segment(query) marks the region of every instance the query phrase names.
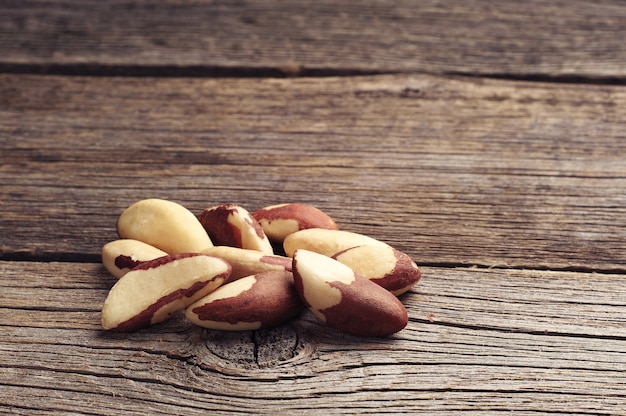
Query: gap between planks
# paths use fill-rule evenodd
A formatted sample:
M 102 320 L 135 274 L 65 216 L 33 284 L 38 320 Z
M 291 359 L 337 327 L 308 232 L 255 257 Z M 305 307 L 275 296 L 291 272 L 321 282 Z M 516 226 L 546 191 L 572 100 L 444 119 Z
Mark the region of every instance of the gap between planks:
M 508 72 L 498 73 L 481 73 L 458 71 L 453 71 L 433 73 L 426 71 L 394 71 L 336 68 L 288 67 L 284 66 L 268 67 L 234 67 L 215 66 L 135 65 L 72 64 L 32 64 L 0 63 L 0 74 L 12 74 L 66 76 L 103 77 L 139 77 L 162 78 L 292 78 L 326 78 L 389 75 L 420 75 L 460 77 L 483 79 L 492 79 L 508 81 L 518 81 L 546 83 L 594 85 L 606 85 L 621 86 L 626 85 L 626 78 L 618 76 L 566 75 L 530 74 Z

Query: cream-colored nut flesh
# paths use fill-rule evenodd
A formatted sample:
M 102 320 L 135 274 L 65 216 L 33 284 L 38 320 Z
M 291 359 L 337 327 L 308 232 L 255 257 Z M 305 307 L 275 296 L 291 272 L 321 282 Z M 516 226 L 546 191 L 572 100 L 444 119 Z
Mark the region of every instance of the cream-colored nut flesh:
M 280 242 L 284 241 L 284 238 L 289 235 L 300 230 L 300 225 L 298 221 L 294 219 L 279 219 L 271 220 L 264 219 L 260 219 L 259 222 L 268 238 L 273 241 Z
M 123 239 L 134 239 L 139 240 L 158 248 L 170 254 L 177 253 L 199 252 L 204 249 L 213 246 L 213 243 L 195 215 L 186 208 L 176 202 L 153 198 L 138 201 L 123 211 L 119 217 L 117 223 L 118 236 Z
M 270 240 L 277 242 L 282 242 L 288 235 L 300 230 L 313 228 L 332 229 L 336 230 L 338 227 L 332 218 L 322 211 L 310 205 L 297 203 L 287 203 L 268 206 L 257 211 L 252 214 L 259 223 Z
M 221 204 L 205 209 L 199 218 L 200 222 L 215 245 L 222 245 L 259 251 L 269 255 L 274 254 L 273 248 L 268 238 L 256 219 L 246 210 L 241 206 L 234 204 Z
M 316 316 L 325 321 L 326 319 L 324 315 L 321 311 L 337 305 L 342 301 L 342 294 L 340 290 L 328 284 L 332 282 L 340 282 L 349 285 L 354 281 L 355 275 L 352 269 L 327 256 L 306 250 L 300 249 L 294 257 L 294 264 L 297 264 L 298 273 L 302 280 L 302 295 L 306 304 Z
M 395 267 L 396 263 L 396 258 L 393 247 L 363 245 L 345 250 L 332 256 L 334 258 L 340 262 L 350 267 L 354 272 L 363 276 L 369 279 L 381 277 L 391 273 Z
M 110 291 L 104 303 L 101 316 L 103 329 L 121 331 L 130 331 L 163 321 L 214 290 L 226 280 L 231 270 L 230 265 L 225 261 L 216 257 L 200 254 L 174 254 L 158 258 L 141 264 L 120 278 Z
M 233 281 L 251 275 L 267 271 L 291 271 L 292 261 L 290 258 L 276 255 L 269 255 L 259 251 L 226 246 L 216 246 L 203 250 L 202 253 L 212 255 L 226 260 L 231 266 L 232 271 L 228 281 Z
M 159 257 L 165 256 L 167 253 L 155 247 L 138 240 L 130 239 L 120 239 L 105 244 L 102 248 L 102 262 L 105 267 L 111 274 L 117 278 L 121 277 L 133 268 L 146 261 L 152 260 Z
M 295 288 L 292 274 L 284 271 L 270 271 L 248 276 L 224 285 L 188 307 L 185 314 L 192 323 L 206 328 L 222 330 L 252 330 L 277 326 L 298 315 L 304 306 Z
M 355 273 L 363 276 L 388 290 L 392 293 L 397 296 L 407 291 L 421 279 L 421 272 L 415 262 L 407 255 L 389 246 L 374 246 L 364 245 L 347 249 L 332 256 L 335 259 L 351 268 Z
M 352 232 L 342 230 L 314 229 L 301 230 L 291 234 L 286 237 L 283 243 L 284 250 L 287 256 L 292 257 L 294 252 L 299 249 L 303 249 L 325 255 L 329 257 L 339 252 L 355 246 L 366 245 L 375 245 L 388 246 L 388 244 L 368 236 Z

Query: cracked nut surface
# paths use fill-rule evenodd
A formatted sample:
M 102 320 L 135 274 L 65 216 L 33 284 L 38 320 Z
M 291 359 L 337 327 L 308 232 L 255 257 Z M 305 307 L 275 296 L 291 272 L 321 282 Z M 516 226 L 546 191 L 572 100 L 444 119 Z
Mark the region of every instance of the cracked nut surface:
M 359 336 L 382 337 L 388 336 L 403 329 L 408 323 L 407 311 L 397 297 L 382 287 L 357 274 L 347 266 L 325 255 L 302 249 L 296 251 L 293 258 L 293 273 L 296 289 L 307 307 L 324 322 L 337 329 Z
M 102 248 L 102 262 L 106 269 L 115 277 L 120 278 L 129 271 L 143 262 L 167 255 L 167 253 L 155 247 L 141 241 L 132 239 L 120 239 L 105 244 Z
M 200 222 L 211 239 L 216 246 L 227 246 L 255 250 L 268 254 L 274 254 L 273 248 L 268 238 L 256 219 L 246 210 L 241 206 L 234 204 L 220 204 L 204 210 L 199 217 Z
M 295 288 L 292 274 L 284 271 L 271 271 L 248 276 L 226 284 L 217 289 L 188 307 L 185 313 L 187 318 L 193 323 L 206 328 L 222 330 L 252 330 L 275 327 L 297 316 L 302 310 L 304 306 Z
M 202 253 L 212 255 L 226 260 L 232 266 L 232 271 L 228 281 L 232 281 L 258 273 L 269 271 L 287 271 L 291 272 L 292 264 L 292 259 L 287 257 L 276 255 L 269 255 L 259 251 L 226 246 L 216 246 L 203 250 Z
M 355 273 L 363 276 L 375 283 L 388 290 L 392 293 L 397 296 L 407 291 L 421 279 L 421 272 L 416 264 L 408 255 L 388 246 L 374 246 L 364 245 L 347 249 L 332 256 L 335 259 L 351 268 Z
M 117 232 L 121 239 L 134 239 L 139 240 L 158 248 L 170 254 L 179 253 L 199 252 L 206 248 L 214 245 L 195 215 L 186 208 L 176 202 L 160 199 L 152 198 L 138 201 L 124 210 L 119 217 L 117 223 Z
M 307 229 L 298 231 L 287 236 L 283 243 L 283 247 L 287 256 L 292 257 L 294 252 L 299 249 L 303 249 L 325 255 L 329 257 L 341 251 L 360 245 L 389 246 L 388 244 L 365 235 L 343 230 L 313 229 Z
M 270 240 L 277 242 L 282 242 L 288 235 L 300 230 L 314 228 L 330 229 L 334 230 L 338 229 L 337 225 L 331 217 L 319 209 L 307 204 L 293 203 L 268 206 L 254 212 L 252 215 L 259 223 Z
M 101 314 L 103 328 L 107 330 L 120 331 L 131 331 L 160 322 L 181 311 L 190 304 L 219 287 L 228 278 L 231 268 L 226 261 L 212 256 L 193 253 L 183 253 L 164 256 L 141 264 L 120 278 L 110 291 L 104 303 Z

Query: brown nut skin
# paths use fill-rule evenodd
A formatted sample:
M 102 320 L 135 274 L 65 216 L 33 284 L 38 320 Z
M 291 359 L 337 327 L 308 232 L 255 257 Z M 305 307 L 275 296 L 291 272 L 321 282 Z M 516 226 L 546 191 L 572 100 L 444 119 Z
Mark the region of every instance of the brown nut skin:
M 119 279 L 125 274 L 133 268 L 146 261 L 167 255 L 167 253 L 155 247 L 138 240 L 130 239 L 120 239 L 105 244 L 102 248 L 102 262 L 106 269 L 114 276 Z
M 286 271 L 291 272 L 292 264 L 292 259 L 287 257 L 276 255 L 268 255 L 256 250 L 251 250 L 225 246 L 215 246 L 202 251 L 203 254 L 207 254 L 224 259 L 231 265 L 232 269 L 228 282 L 258 273 L 269 271 Z
M 195 215 L 186 208 L 176 202 L 155 198 L 151 198 L 138 201 L 127 208 L 119 215 L 117 222 L 117 231 L 120 239 L 136 239 L 158 248 L 170 254 L 197 252 L 213 245 L 209 237 Z
M 217 246 L 229 246 L 260 251 L 269 255 L 274 254 L 273 248 L 268 238 L 256 219 L 246 210 L 242 207 L 235 204 L 222 204 L 207 208 L 199 215 L 199 220 L 216 247 Z
M 295 288 L 292 274 L 284 271 L 271 271 L 248 276 L 222 286 L 216 290 L 188 307 L 185 313 L 187 318 L 193 323 L 206 328 L 233 331 L 252 330 L 275 327 L 284 323 L 300 314 L 304 306 Z
M 283 242 L 286 236 L 300 230 L 314 228 L 337 230 L 338 226 L 332 218 L 322 211 L 310 205 L 298 203 L 287 203 L 275 205 L 265 207 L 252 213 L 253 217 L 257 220 L 270 240 L 276 242 Z
M 227 279 L 231 269 L 229 264 L 222 259 L 197 253 L 181 253 L 164 256 L 141 264 L 120 278 L 110 291 L 104 303 L 101 314 L 103 328 L 110 331 L 125 332 L 136 330 L 165 320 L 182 310 L 192 303 L 216 289 Z
M 342 230 L 314 229 L 307 229 L 298 231 L 287 236 L 282 244 L 285 252 L 288 257 L 293 257 L 294 252 L 299 249 L 304 249 L 328 256 L 329 257 L 341 251 L 360 245 L 373 245 L 390 246 L 385 243 L 365 235 Z
M 329 257 L 306 250 L 299 250 L 294 253 L 293 262 L 293 273 L 296 289 L 307 307 L 323 321 L 335 328 L 354 335 L 372 337 L 386 337 L 403 329 L 408 324 L 408 314 L 402 303 L 390 292 L 362 276 L 356 274 L 347 266 Z
M 398 296 L 407 291 L 421 279 L 421 272 L 416 264 L 408 255 L 397 250 L 391 247 L 377 246 L 369 246 L 365 245 L 347 249 L 333 255 L 332 258 L 351 268 L 355 273 L 363 276 L 375 283 L 388 290 L 393 294 Z

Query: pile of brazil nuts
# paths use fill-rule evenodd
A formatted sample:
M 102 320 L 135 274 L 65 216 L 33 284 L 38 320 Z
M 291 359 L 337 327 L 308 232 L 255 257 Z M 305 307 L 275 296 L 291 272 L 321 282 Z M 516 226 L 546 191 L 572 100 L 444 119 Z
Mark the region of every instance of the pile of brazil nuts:
M 421 279 L 420 269 L 410 257 L 385 243 L 365 235 L 338 229 L 335 221 L 322 211 L 310 205 L 294 203 L 269 206 L 252 213 L 237 204 L 221 204 L 209 207 L 197 216 L 177 202 L 152 198 L 138 201 L 124 210 L 116 221 L 119 239 L 105 244 L 102 249 L 102 261 L 107 270 L 118 279 L 104 302 L 101 315 L 103 328 L 110 331 L 133 331 L 161 322 L 183 311 L 189 321 L 202 327 L 221 330 L 252 330 L 277 326 L 297 317 L 305 307 L 330 326 L 357 336 L 382 337 L 401 331 L 408 322 L 407 312 L 397 296 L 407 291 Z M 283 253 L 275 253 L 274 246 L 283 248 Z

